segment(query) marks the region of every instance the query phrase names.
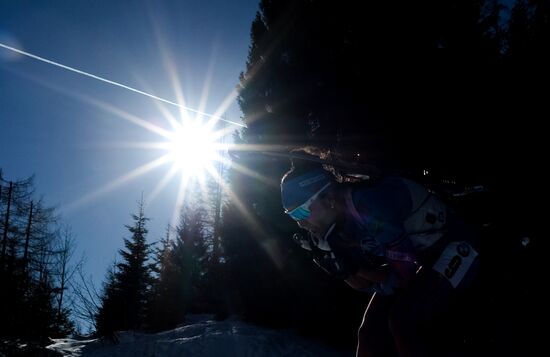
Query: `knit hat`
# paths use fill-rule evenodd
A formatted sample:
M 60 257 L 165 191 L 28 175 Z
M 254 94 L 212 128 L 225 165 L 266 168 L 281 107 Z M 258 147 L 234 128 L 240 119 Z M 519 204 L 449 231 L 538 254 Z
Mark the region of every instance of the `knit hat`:
M 320 167 L 296 176 L 292 175 L 292 170 L 288 174 L 284 176 L 281 182 L 281 188 L 282 204 L 286 211 L 289 211 L 304 203 L 329 183 L 333 181 L 330 173 Z

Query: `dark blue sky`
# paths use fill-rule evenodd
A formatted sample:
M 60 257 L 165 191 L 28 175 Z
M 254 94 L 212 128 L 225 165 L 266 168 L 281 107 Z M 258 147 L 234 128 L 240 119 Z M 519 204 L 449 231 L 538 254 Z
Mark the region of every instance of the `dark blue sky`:
M 47 204 L 57 206 L 65 222 L 71 226 L 80 250 L 85 251 L 88 258 L 87 269 L 97 281 L 102 279 L 107 266 L 114 258 L 128 232 L 123 225 L 132 223 L 130 213 L 135 211 L 141 193 L 148 197 L 170 166 L 165 165 L 85 201 L 80 200 L 160 155 L 156 150 L 123 147 L 128 142 L 159 140 L 159 136 L 92 104 L 91 98 L 165 128 L 169 127 L 153 100 L 141 95 L 28 58 L 15 55 L 0 47 L 0 164 L 6 179 L 19 179 L 36 173 L 36 188 Z M 178 72 L 183 94 L 189 107 L 198 109 L 206 82 L 211 78 L 204 112 L 213 113 L 237 84 L 239 73 L 244 70 L 248 50 L 250 25 L 257 10 L 258 0 L 150 1 L 2 1 L 0 5 L 0 42 L 57 62 L 176 101 L 176 95 L 161 53 L 162 43 L 170 51 Z M 153 201 L 147 202 L 146 214 L 151 218 L 149 240 L 157 240 L 162 236 L 172 216 L 179 183 L 174 180 Z M 239 121 L 241 114 L 235 102 L 226 113 L 227 119 Z M 166 106 L 175 116 L 178 108 Z

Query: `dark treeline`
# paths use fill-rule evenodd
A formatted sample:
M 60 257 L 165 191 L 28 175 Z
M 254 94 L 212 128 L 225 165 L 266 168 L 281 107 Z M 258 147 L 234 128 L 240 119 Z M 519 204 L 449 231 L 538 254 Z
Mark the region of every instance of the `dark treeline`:
M 538 238 L 541 215 L 532 208 L 531 200 L 540 193 L 543 133 L 541 119 L 548 116 L 548 89 L 550 49 L 550 1 L 503 2 L 476 0 L 412 2 L 408 1 L 275 1 L 263 0 L 251 30 L 251 41 L 246 70 L 241 76 L 239 101 L 248 128 L 236 135 L 235 142 L 270 147 L 310 145 L 320 146 L 349 161 L 373 164 L 389 173 L 407 173 L 414 176 L 427 170 L 426 180 L 446 180 L 472 185 L 483 185 L 491 191 L 491 202 L 462 202 L 462 211 L 467 215 L 476 212 L 484 217 L 470 217 L 475 222 L 491 222 L 483 241 L 486 258 L 483 268 L 485 279 L 479 299 L 480 310 L 492 304 L 493 308 L 478 312 L 486 321 L 475 325 L 486 341 L 493 339 L 495 333 L 501 341 L 518 339 L 529 330 L 525 317 L 531 313 L 534 282 L 532 271 L 536 260 L 531 254 Z M 255 175 L 232 171 L 231 188 L 240 201 L 229 203 L 224 212 L 224 239 L 231 306 L 253 321 L 274 325 L 296 327 L 320 337 L 352 343 L 368 296 L 359 296 L 341 283 L 321 275 L 290 240 L 295 225 L 282 213 L 278 183 L 290 161 L 254 155 L 236 154 L 233 158 L 236 163 L 248 167 Z M 517 323 L 501 323 L 503 310 Z M 524 248 L 520 243 L 521 237 L 529 237 L 531 244 Z M 518 285 L 510 291 L 509 280 L 518 281 Z
M 42 199 L 37 197 L 34 191 L 33 178 L 14 180 L 7 180 L 0 169 L 0 295 L 0 351 L 10 355 L 10 341 L 20 340 L 38 345 L 46 343 L 48 337 L 62 337 L 73 331 L 74 325 L 70 318 L 70 300 L 67 291 L 75 268 L 71 259 L 75 246 L 70 231 L 62 226 L 54 208 L 46 205 Z
M 220 318 L 224 316 L 225 312 L 218 296 L 218 288 L 212 285 L 220 280 L 215 277 L 220 272 L 221 257 L 217 252 L 214 236 L 212 212 L 208 204 L 197 198 L 190 198 L 182 208 L 179 222 L 176 227 L 168 227 L 166 237 L 155 243 L 148 243 L 147 218 L 145 214 L 143 201 L 139 202 L 137 213 L 132 215 L 133 223 L 126 226 L 129 232 L 129 237 L 124 239 L 124 248 L 119 251 L 119 257 L 108 271 L 93 322 L 99 335 L 113 337 L 114 332 L 124 330 L 158 331 L 172 328 L 185 321 L 185 315 L 191 313 L 215 313 Z

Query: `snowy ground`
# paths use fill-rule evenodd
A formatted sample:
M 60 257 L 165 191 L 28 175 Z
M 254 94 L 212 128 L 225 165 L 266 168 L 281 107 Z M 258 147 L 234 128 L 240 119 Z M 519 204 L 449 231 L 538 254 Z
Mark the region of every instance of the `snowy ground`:
M 172 330 L 154 334 L 146 334 L 131 332 L 122 332 L 118 335 L 119 339 L 119 344 L 106 343 L 96 339 L 86 340 L 58 339 L 47 348 L 61 353 L 65 356 L 106 357 L 138 357 L 215 356 L 283 356 L 287 357 L 294 356 L 354 356 L 353 351 L 339 351 L 312 341 L 307 340 L 286 331 L 280 331 L 265 329 L 236 320 L 214 321 L 205 316 L 195 316 L 184 326 Z

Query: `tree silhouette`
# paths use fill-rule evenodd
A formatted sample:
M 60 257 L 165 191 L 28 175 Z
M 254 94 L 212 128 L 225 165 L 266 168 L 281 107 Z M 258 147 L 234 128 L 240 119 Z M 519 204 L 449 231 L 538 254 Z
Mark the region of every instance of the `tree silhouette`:
M 125 225 L 131 235 L 130 239 L 124 238 L 125 249 L 118 250 L 122 259 L 108 274 L 104 289 L 101 306 L 97 316 L 97 323 L 98 333 L 102 335 L 109 335 L 118 330 L 137 329 L 145 329 L 148 302 L 150 298 L 152 279 L 149 261 L 150 255 L 150 244 L 146 241 L 147 232 L 146 223 L 148 219 L 144 214 L 143 199 L 138 203 L 138 214 L 132 214 L 133 225 Z
M 70 305 L 63 303 L 63 296 L 66 296 L 67 285 L 71 280 L 72 276 L 60 274 L 57 263 L 75 245 L 60 246 L 63 239 L 59 229 L 60 221 L 54 208 L 46 206 L 43 199 L 36 199 L 34 190 L 33 177 L 12 181 L 5 181 L 0 168 L 0 235 L 2 239 L 2 249 L 0 263 L 0 338 L 19 338 L 41 344 L 47 342 L 47 338 L 64 336 L 73 330 L 73 324 L 70 319 Z M 67 255 L 65 261 L 68 268 L 70 259 Z
M 173 231 L 168 228 L 166 237 L 160 241 L 161 245 L 157 250 L 154 264 L 157 277 L 154 286 L 149 319 L 152 329 L 159 330 L 171 328 L 184 321 L 186 312 L 211 312 L 210 304 L 213 298 L 208 293 L 209 262 L 208 243 L 208 238 L 212 233 L 212 229 L 205 205 L 199 200 L 189 199 L 182 208 L 179 222 Z

